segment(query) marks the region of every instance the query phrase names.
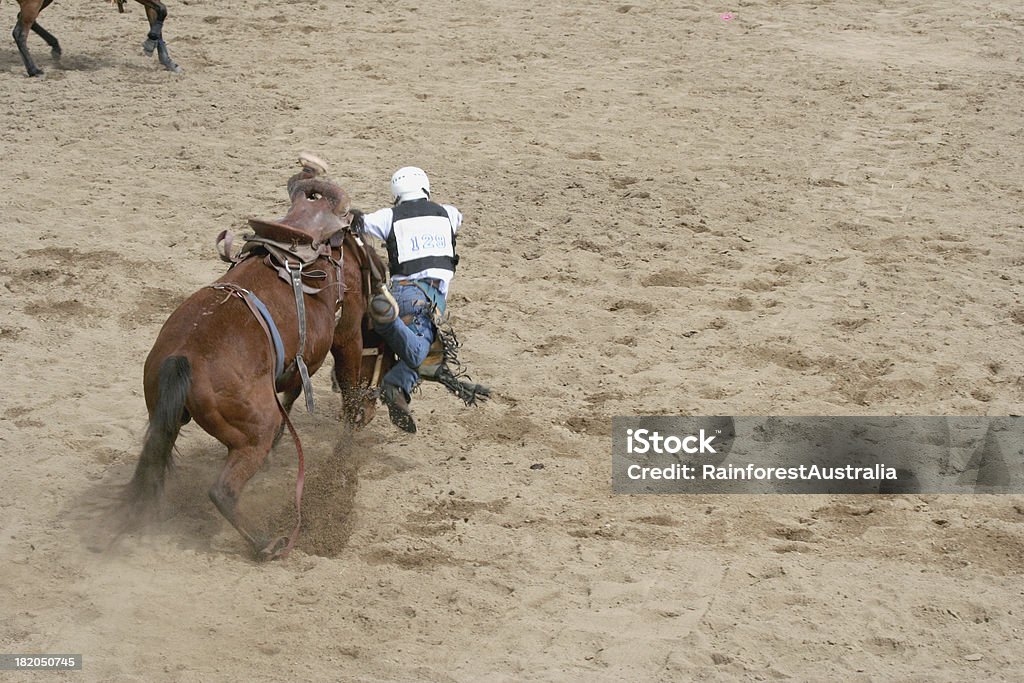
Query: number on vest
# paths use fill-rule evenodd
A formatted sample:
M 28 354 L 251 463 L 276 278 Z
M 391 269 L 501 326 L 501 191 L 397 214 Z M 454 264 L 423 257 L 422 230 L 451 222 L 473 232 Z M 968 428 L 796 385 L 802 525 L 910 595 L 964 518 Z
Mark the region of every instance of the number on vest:
M 398 262 L 402 263 L 415 259 L 434 256 L 454 256 L 454 250 L 451 243 L 451 224 L 447 219 L 439 216 L 422 216 L 398 221 L 393 225 L 398 253 Z

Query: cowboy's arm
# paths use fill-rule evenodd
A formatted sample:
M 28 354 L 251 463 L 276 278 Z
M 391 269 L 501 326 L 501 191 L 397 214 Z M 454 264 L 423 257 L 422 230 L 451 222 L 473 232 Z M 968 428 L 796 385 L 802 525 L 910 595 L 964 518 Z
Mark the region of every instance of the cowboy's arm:
M 463 215 L 457 208 L 451 205 L 444 204 L 443 207 L 446 211 L 452 224 L 453 232 L 458 233 L 458 232 L 463 220 Z
M 385 208 L 363 215 L 364 232 L 382 241 L 386 241 L 391 232 L 393 214 L 391 208 Z

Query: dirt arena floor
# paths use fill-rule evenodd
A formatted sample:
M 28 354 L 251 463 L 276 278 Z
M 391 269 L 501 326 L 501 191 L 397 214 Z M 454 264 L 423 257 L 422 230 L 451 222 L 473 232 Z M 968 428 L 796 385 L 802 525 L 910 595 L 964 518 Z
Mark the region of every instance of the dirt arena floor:
M 1017 496 L 615 496 L 610 493 L 610 424 L 617 415 L 1003 415 L 1024 413 L 1021 209 L 1024 16 L 1015 2 L 737 2 L 731 5 L 620 0 L 612 2 L 289 0 L 170 0 L 165 36 L 185 75 L 168 74 L 138 49 L 147 29 L 139 5 L 123 16 L 103 1 L 61 0 L 41 15 L 66 52 L 59 67 L 35 35 L 29 41 L 46 80 L 27 79 L 10 35 L 17 3 L 0 4 L 0 357 L 0 653 L 82 653 L 85 670 L 46 679 L 102 681 L 348 681 L 1020 680 L 1024 659 L 1024 498 Z M 387 205 L 387 179 L 399 165 L 420 164 L 431 176 L 435 199 L 455 203 L 467 215 L 450 305 L 472 375 L 497 389 L 491 404 L 470 410 L 436 386 L 425 386 L 413 403 L 421 433 L 411 438 L 381 416 L 354 437 L 343 437 L 326 373 L 316 376 L 318 413 L 296 417 L 309 460 L 303 536 L 287 561 L 258 565 L 206 497 L 224 449 L 193 425 L 184 429 L 160 522 L 98 554 L 86 548 L 101 529 L 95 510 L 130 478 L 146 425 L 141 366 L 163 320 L 185 296 L 223 273 L 212 239 L 252 215 L 281 216 L 296 155 L 307 148 L 324 156 L 360 208 Z M 282 532 L 294 522 L 295 448 L 283 442 L 242 498 L 245 508 Z M 43 675 L 5 672 L 2 680 L 44 680 Z

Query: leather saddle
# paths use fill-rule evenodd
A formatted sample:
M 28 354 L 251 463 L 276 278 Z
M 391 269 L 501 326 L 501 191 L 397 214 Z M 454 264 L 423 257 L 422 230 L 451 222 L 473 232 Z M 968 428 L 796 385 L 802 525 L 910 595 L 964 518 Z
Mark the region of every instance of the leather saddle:
M 305 247 L 304 251 L 319 251 L 320 246 L 343 232 L 349 225 L 350 198 L 340 187 L 330 181 L 314 178 L 305 178 L 300 174 L 289 180 L 288 189 L 292 204 L 287 214 L 279 220 L 271 220 L 255 218 L 249 219 L 249 224 L 259 239 L 296 252 Z
M 244 244 L 237 254 L 232 254 L 233 236 L 226 230 L 221 232 L 216 241 L 221 260 L 236 264 L 252 256 L 266 254 L 265 262 L 277 270 L 279 277 L 286 282 L 291 282 L 289 270 L 300 269 L 303 278 L 326 279 L 328 274 L 322 270 L 312 270 L 307 268 L 322 257 L 330 256 L 332 249 L 341 245 L 349 231 L 351 202 L 347 194 L 339 186 L 328 180 L 308 177 L 299 174 L 289 179 L 288 188 L 292 204 L 286 215 L 278 220 L 251 218 L 248 222 L 254 232 L 243 234 Z M 322 290 L 303 284 L 302 289 L 308 294 L 315 294 Z M 342 288 L 340 272 L 335 279 Z

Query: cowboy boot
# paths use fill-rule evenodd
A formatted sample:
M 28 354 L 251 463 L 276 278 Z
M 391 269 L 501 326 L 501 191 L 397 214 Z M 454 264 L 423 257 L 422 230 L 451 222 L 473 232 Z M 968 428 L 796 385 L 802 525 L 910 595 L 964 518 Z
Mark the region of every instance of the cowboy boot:
M 382 288 L 381 293 L 372 298 L 369 305 L 369 315 L 376 325 L 383 326 L 389 325 L 397 319 L 399 310 L 399 306 L 390 291 L 386 288 Z
M 410 433 L 416 433 L 417 429 L 409 408 L 409 402 L 403 389 L 390 383 L 384 383 L 382 387 L 381 398 L 389 410 L 389 416 L 393 424 L 403 431 Z

